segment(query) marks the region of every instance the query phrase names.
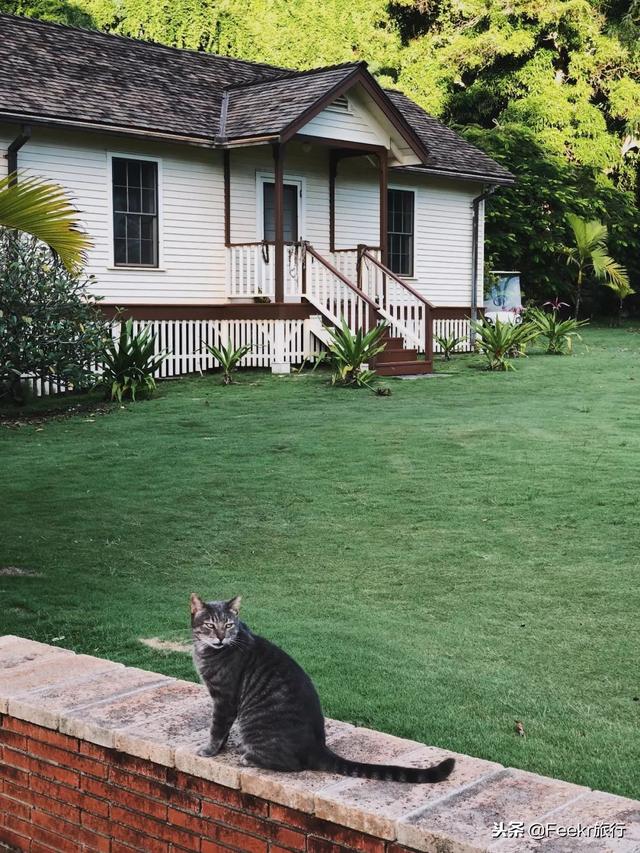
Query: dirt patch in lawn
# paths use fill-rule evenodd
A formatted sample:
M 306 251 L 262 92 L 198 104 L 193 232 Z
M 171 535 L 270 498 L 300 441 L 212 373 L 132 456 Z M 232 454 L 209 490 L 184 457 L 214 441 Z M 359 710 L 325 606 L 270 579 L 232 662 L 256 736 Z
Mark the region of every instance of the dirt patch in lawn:
M 191 654 L 192 650 L 192 646 L 191 642 L 184 640 L 166 640 L 156 637 L 150 638 L 140 638 L 139 641 L 144 645 L 156 651 L 169 652 L 176 652 L 180 653 Z
M 0 577 L 16 577 L 27 576 L 40 577 L 41 575 L 37 572 L 33 570 L 16 566 L 9 565 L 7 566 L 0 566 Z

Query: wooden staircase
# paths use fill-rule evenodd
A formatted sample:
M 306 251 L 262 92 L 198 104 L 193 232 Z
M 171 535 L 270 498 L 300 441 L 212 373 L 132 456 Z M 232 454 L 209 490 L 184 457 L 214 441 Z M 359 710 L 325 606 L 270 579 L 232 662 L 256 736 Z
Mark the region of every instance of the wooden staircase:
M 403 338 L 391 336 L 388 330 L 384 333 L 382 340 L 385 344 L 385 349 L 375 359 L 371 367 L 375 369 L 379 376 L 402 376 L 428 374 L 433 372 L 433 362 L 424 358 L 419 358 L 417 349 L 405 348 Z

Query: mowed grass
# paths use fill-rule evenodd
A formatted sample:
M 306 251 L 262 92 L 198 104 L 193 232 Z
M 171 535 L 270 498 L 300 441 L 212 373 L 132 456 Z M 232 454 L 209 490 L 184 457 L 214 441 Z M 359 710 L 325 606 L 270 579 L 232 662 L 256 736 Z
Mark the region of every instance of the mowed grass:
M 640 329 L 589 329 L 573 357 L 530 356 L 510 375 L 479 371 L 474 357 L 455 360 L 450 377 L 390 382 L 392 397 L 330 388 L 322 374 L 276 377 L 261 373 L 241 374 L 238 386 L 222 388 L 214 376 L 163 384 L 155 399 L 101 413 L 1 430 L 2 518 L 0 565 L 31 569 L 40 576 L 0 577 L 0 633 L 15 633 L 186 678 L 195 678 L 189 656 L 150 650 L 139 638 L 176 639 L 187 635 L 189 594 L 193 589 L 210 598 L 242 593 L 247 624 L 289 650 L 315 679 L 328 715 L 549 775 L 640 798 L 639 538 L 640 410 Z M 526 737 L 515 734 L 515 720 L 523 721 Z

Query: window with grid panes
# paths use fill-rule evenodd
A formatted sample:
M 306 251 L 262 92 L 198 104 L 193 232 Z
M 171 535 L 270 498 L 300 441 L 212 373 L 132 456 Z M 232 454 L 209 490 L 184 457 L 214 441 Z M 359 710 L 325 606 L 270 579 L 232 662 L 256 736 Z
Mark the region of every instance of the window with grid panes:
M 115 157 L 112 160 L 114 260 L 115 265 L 153 267 L 158 267 L 158 163 L 152 161 Z

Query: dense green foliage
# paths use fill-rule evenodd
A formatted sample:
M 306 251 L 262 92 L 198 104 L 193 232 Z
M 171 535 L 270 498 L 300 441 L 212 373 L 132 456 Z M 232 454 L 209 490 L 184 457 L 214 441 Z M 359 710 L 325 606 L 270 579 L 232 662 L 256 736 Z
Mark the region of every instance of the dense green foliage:
M 518 373 L 493 373 L 467 366 L 481 357 L 457 356 L 436 366 L 449 375 L 426 381 L 389 381 L 394 395 L 386 405 L 369 393 L 335 392 L 321 370 L 281 378 L 250 371 L 231 393 L 209 377 L 163 383 L 154 398 L 110 412 L 0 429 L 0 455 L 3 467 L 0 522 L 0 566 L 30 570 L 39 576 L 0 574 L 0 634 L 14 633 L 196 681 L 190 655 L 149 649 L 139 639 L 181 640 L 189 635 L 189 593 L 195 589 L 214 599 L 242 593 L 247 624 L 293 653 L 314 677 L 328 715 L 530 770 L 640 798 L 639 684 L 638 477 L 640 438 L 635 387 L 640 381 L 640 329 L 604 330 L 588 327 L 569 358 L 535 354 L 517 361 Z M 523 721 L 527 737 L 514 733 L 515 719 Z
M 30 235 L 0 228 L 0 396 L 7 394 L 20 403 L 24 389 L 19 377 L 25 375 L 42 377 L 55 382 L 67 382 L 79 387 L 92 383 L 95 364 L 104 344 L 106 329 L 103 319 L 90 293 L 91 278 L 73 276 L 45 245 Z
M 569 273 L 557 263 L 560 248 L 569 238 L 564 214 L 569 211 L 589 219 L 599 218 L 609 225 L 613 257 L 628 268 L 634 284 L 640 275 L 640 219 L 637 212 L 640 121 L 640 0 L 518 0 L 392 0 L 190 0 L 175 0 L 171 5 L 155 0 L 76 0 L 75 4 L 53 0 L 0 0 L 0 8 L 52 19 L 92 25 L 111 32 L 300 68 L 364 58 L 383 85 L 400 87 L 432 113 L 464 130 L 470 139 L 512 169 L 520 180 L 514 189 L 502 190 L 489 204 L 487 237 L 490 260 L 502 269 L 521 269 L 528 297 L 569 292 Z M 614 305 L 615 297 L 604 288 L 592 289 L 599 299 Z
M 115 338 L 109 338 L 101 355 L 103 366 L 102 381 L 111 399 L 120 402 L 127 397 L 135 401 L 138 393 L 149 395 L 156 389 L 154 374 L 166 357 L 164 353 L 156 354 L 156 337 L 147 326 L 138 332 L 134 330 L 133 320 L 130 318 L 121 322 L 119 335 Z

